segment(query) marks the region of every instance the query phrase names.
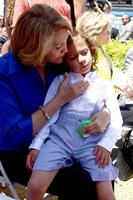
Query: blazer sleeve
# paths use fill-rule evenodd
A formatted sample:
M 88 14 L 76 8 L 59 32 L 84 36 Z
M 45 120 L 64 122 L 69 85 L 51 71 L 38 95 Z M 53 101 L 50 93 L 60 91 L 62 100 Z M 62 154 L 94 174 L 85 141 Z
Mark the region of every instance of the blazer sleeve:
M 12 148 L 14 148 L 14 150 L 24 149 L 24 148 L 28 147 L 32 139 L 32 123 L 31 116 L 25 116 L 23 115 L 19 105 L 18 102 L 17 96 L 12 85 L 10 81 L 5 75 L 1 74 L 0 75 L 0 136 L 1 140 L 6 137 L 7 141 L 9 141 L 10 142 L 9 147 L 12 143 Z

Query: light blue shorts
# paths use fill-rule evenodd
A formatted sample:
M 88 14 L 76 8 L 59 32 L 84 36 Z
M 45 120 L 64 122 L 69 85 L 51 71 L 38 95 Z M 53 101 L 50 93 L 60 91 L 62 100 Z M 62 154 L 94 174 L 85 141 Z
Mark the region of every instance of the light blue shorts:
M 109 165 L 103 168 L 99 168 L 97 164 L 96 165 L 96 160 L 95 156 L 93 152 L 96 145 L 103 135 L 102 134 L 92 135 L 89 136 L 84 138 L 81 138 L 77 132 L 77 128 L 79 127 L 80 123 L 80 122 L 79 118 L 71 115 L 66 114 L 68 115 L 63 115 L 58 121 L 56 124 L 52 125 L 49 139 L 47 141 L 42 147 L 35 163 L 33 170 L 39 170 L 50 171 L 70 166 L 73 164 L 73 159 L 76 159 L 86 171 L 90 173 L 93 181 L 109 181 L 114 180 L 118 177 L 118 172 L 117 168 L 112 165 L 111 160 L 110 161 Z

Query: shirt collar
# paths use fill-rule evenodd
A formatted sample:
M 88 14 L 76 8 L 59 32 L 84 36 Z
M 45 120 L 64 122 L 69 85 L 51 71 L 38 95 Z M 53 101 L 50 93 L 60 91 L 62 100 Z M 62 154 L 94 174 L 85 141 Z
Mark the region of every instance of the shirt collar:
M 97 73 L 96 69 L 95 71 L 91 71 L 84 76 L 81 75 L 81 74 L 70 71 L 72 72 L 68 72 L 74 76 L 79 77 L 84 80 L 88 80 L 88 79 L 92 80 L 95 79 Z

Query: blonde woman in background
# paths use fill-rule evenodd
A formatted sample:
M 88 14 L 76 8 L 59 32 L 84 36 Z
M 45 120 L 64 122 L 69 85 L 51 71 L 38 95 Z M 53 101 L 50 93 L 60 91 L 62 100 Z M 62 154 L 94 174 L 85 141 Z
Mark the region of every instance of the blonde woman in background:
M 104 48 L 103 49 L 103 45 L 107 44 L 109 40 L 111 35 L 112 25 L 112 21 L 108 15 L 104 13 L 94 4 L 91 8 L 80 17 L 77 23 L 77 29 L 82 36 L 88 40 L 92 41 L 94 45 L 98 50 L 98 60 L 97 65 L 98 75 L 103 78 L 107 80 L 111 80 L 114 87 L 121 91 L 122 90 L 123 91 L 121 83 L 122 85 L 123 81 L 124 81 L 123 75 L 119 69 L 113 67 L 112 63 Z M 119 82 L 118 80 L 118 75 L 122 77 L 122 83 L 121 82 L 121 78 Z

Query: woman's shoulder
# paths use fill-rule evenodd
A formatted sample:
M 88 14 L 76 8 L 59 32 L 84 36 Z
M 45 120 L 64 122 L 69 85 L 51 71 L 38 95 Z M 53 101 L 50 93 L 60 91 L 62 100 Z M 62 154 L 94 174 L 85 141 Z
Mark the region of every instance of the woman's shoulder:
M 9 58 L 9 54 L 7 54 L 5 55 L 0 57 L 0 73 L 3 74 L 8 74 L 9 68 L 8 69 Z
M 10 52 L 6 54 L 5 55 L 0 57 L 0 74 L 6 75 L 9 76 L 11 74 L 16 72 L 22 68 L 20 63 L 19 63 L 15 57 L 12 52 Z

